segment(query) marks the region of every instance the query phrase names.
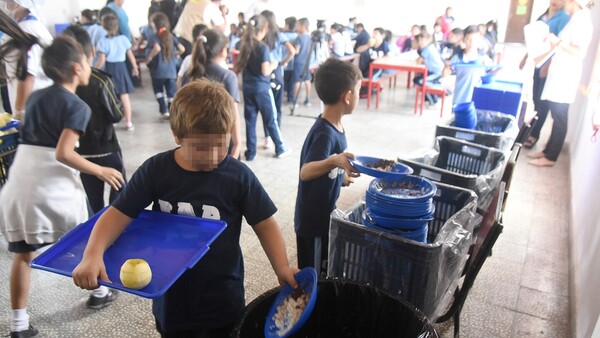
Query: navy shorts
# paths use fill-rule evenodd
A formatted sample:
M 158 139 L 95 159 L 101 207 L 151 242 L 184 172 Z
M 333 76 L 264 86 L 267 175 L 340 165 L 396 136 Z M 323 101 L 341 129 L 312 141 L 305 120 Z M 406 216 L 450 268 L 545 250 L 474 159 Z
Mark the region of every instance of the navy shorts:
M 18 242 L 9 242 L 8 245 L 8 251 L 10 252 L 17 253 L 21 253 L 34 252 L 41 248 L 51 244 L 53 243 L 33 244 L 29 244 L 24 241 L 20 241 Z
M 304 70 L 305 65 L 294 64 L 294 69 L 292 73 L 291 82 L 293 84 L 299 82 L 312 80 L 311 79 L 310 69 L 306 68 L 306 73 L 302 77 Z

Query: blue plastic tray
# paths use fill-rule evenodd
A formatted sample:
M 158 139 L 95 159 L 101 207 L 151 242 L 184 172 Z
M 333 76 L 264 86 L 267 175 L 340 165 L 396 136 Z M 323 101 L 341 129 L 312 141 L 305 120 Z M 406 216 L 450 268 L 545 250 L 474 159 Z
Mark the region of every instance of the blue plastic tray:
M 382 178 L 388 178 L 392 179 L 401 177 L 412 173 L 413 169 L 410 167 L 401 163 L 396 163 L 392 166 L 391 171 L 385 171 L 369 167 L 371 165 L 375 164 L 383 159 L 373 157 L 363 156 L 356 156 L 354 160 L 349 159 L 350 163 L 360 172 L 373 177 Z
M 270 338 L 288 337 L 302 327 L 308 319 L 314 308 L 317 298 L 317 273 L 315 269 L 311 267 L 307 267 L 298 272 L 294 277 L 298 283 L 298 287 L 303 289 L 309 296 L 308 302 L 305 307 L 302 313 L 295 324 L 286 332 L 280 335 L 280 331 L 273 319 L 278 307 L 288 295 L 290 295 L 293 291 L 292 287 L 288 284 L 284 285 L 274 301 L 266 318 L 264 330 L 265 337 Z
M 0 131 L 4 131 L 12 128 L 16 128 L 20 126 L 21 122 L 18 120 L 11 120 L 5 125 L 1 127 L 0 126 Z
M 164 294 L 175 281 L 188 269 L 194 266 L 206 253 L 209 249 L 209 245 L 220 235 L 227 225 L 224 221 L 207 219 L 149 211 L 143 211 L 125 230 L 110 248 L 104 253 L 104 261 L 111 284 L 99 281 L 99 284 L 147 298 L 156 298 Z M 55 244 L 32 261 L 31 267 L 71 277 L 73 270 L 81 260 L 92 229 L 97 220 L 105 209 L 103 209 L 86 222 L 77 226 L 67 233 Z M 149 285 L 140 290 L 135 290 L 124 287 L 120 280 L 120 269 L 123 263 L 129 258 L 138 258 L 146 260 L 152 269 L 152 279 Z

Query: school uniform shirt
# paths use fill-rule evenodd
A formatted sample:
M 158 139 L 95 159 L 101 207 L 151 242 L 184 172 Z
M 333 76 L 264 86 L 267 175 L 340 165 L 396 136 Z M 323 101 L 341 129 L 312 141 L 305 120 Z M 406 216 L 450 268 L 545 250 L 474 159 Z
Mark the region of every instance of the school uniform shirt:
M 326 174 L 309 181 L 299 181 L 294 220 L 295 230 L 298 235 L 305 237 L 328 237 L 330 213 L 335 209 L 345 175 L 345 171 L 339 168 L 335 168 Z M 306 137 L 300 157 L 300 168 L 307 163 L 326 159 L 332 155 L 344 152 L 347 148 L 345 132 L 340 132 L 326 120 L 319 116 Z
M 311 35 L 307 33 L 298 34 L 298 35 L 294 44 L 295 46 L 299 46 L 300 50 L 298 54 L 296 54 L 294 64 L 295 69 L 302 71 L 304 67 L 307 63 L 307 59 L 310 63 L 310 60 L 308 60 L 311 46 Z
M 591 34 L 593 27 L 590 11 L 586 8 L 578 11 L 573 15 L 558 36 L 564 43 L 578 46 L 581 50 L 581 56 L 571 54 L 562 49 L 560 46 L 556 49 L 555 55 L 551 58 L 551 62 L 542 94 L 540 99 L 560 103 L 573 103 L 575 99 L 581 78 L 584 57 L 591 41 Z
M 125 61 L 127 51 L 132 48 L 131 42 L 123 35 L 116 35 L 118 36 L 110 37 L 106 36 L 100 39 L 95 49 L 100 53 L 105 54 L 106 62 L 116 63 Z
M 92 42 L 93 46 L 96 46 L 98 42 L 101 38 L 106 36 L 107 34 L 106 30 L 99 24 L 95 23 L 96 24 L 87 24 L 83 25 L 83 27 L 88 33 Z
M 42 22 L 32 15 L 29 15 L 18 22 L 19 27 L 24 31 L 37 37 L 40 43 L 32 46 L 27 53 L 27 72 L 35 78 L 33 91 L 45 88 L 52 85 L 53 81 L 46 76 L 42 68 L 41 62 L 43 51 L 43 47 L 49 46 L 53 40 L 52 36 Z M 16 71 L 17 61 L 13 56 L 13 52 L 7 56 L 5 64 L 8 76 L 7 83 L 10 103 L 13 113 L 16 113 L 15 103 L 16 101 L 18 81 L 16 77 Z M 7 35 L 2 36 L 1 44 L 3 45 L 12 38 Z
M 270 50 L 270 56 L 271 60 L 279 62 L 278 67 L 274 71 L 277 81 L 282 84 L 284 80 L 284 69 L 281 65 L 281 61 L 283 61 L 284 57 L 284 52 L 287 56 L 287 48 L 285 48 L 285 43 L 289 41 L 287 36 L 283 32 L 279 32 L 278 37 L 275 43 L 274 48 Z
M 354 48 L 352 42 L 351 36 L 351 32 L 348 30 L 344 30 L 342 33 L 344 44 L 344 51 L 346 55 L 349 55 L 354 53 Z
M 419 52 L 422 58 L 423 57 L 426 66 L 428 71 L 428 74 L 440 76 L 444 68 L 444 64 L 441 57 L 439 52 L 433 44 L 429 44 Z
M 468 55 L 460 53 L 453 56 L 450 61 L 453 72 L 456 76 L 456 79 L 453 96 L 453 104 L 471 102 L 474 88 L 476 86 L 481 84 L 481 76 L 485 75 L 487 67 L 482 56 L 481 56 L 476 52 L 471 55 Z M 473 63 L 466 66 L 464 64 Z
M 56 148 L 59 139 L 62 132 L 65 128 L 73 129 L 83 134 L 91 117 L 91 110 L 87 104 L 73 93 L 58 85 L 54 85 L 47 88 L 33 92 L 27 102 L 27 118 L 21 129 L 21 144 L 25 144 L 45 147 Z
M 170 59 L 165 61 L 163 55 L 164 49 L 154 57 L 149 68 L 152 78 L 159 79 L 176 79 L 178 74 L 177 73 L 177 47 L 179 44 L 179 40 L 172 34 L 171 34 L 173 45 Z M 149 38 L 148 50 L 150 51 L 156 44 L 161 45 L 161 41 L 157 34 L 152 34 Z
M 361 46 L 367 44 L 370 38 L 370 37 L 369 33 L 364 30 L 357 35 L 352 39 L 355 40 L 354 50 L 356 53 L 356 49 Z
M 27 117 L 21 131 L 21 141 L 12 164 L 9 179 L 0 192 L 0 230 L 9 242 L 24 241 L 31 244 L 53 243 L 75 226 L 88 218 L 87 199 L 78 171 L 58 161 L 55 154 L 59 138 L 64 129 L 72 129 L 83 135 L 91 115 L 90 108 L 73 93 L 60 86 L 54 85 L 47 88 L 33 92 L 28 99 L 26 107 Z
M 297 39 L 298 35 L 297 33 L 293 32 L 283 32 L 282 34 L 286 36 L 287 40 L 293 43 Z M 293 57 L 288 63 L 288 64 L 284 69 L 284 71 L 291 71 L 293 70 L 295 57 Z M 282 60 L 286 58 L 287 58 L 289 52 L 286 48 L 282 48 Z
M 331 35 L 332 44 L 332 52 L 335 56 L 340 57 L 344 56 L 345 54 L 345 43 L 344 38 L 341 32 L 337 32 Z
M 206 77 L 213 80 L 223 84 L 225 88 L 235 102 L 240 102 L 239 90 L 238 83 L 238 79 L 236 75 L 233 71 L 224 68 L 218 64 L 210 62 L 206 68 Z
M 384 40 L 380 45 L 375 47 L 371 47 L 362 53 L 361 54 L 359 60 L 359 67 L 363 74 L 363 76 L 368 77 L 369 67 L 370 63 L 374 60 L 387 55 L 390 51 L 388 43 Z
M 270 55 L 270 51 L 267 45 L 261 42 L 255 44 L 255 48 L 250 55 L 248 63 L 243 72 L 243 84 L 244 90 L 250 89 L 257 92 L 262 90 L 266 90 L 270 89 L 270 77 L 262 75 L 262 63 L 271 61 Z
M 277 209 L 255 175 L 245 164 L 228 156 L 221 162 L 215 170 L 208 172 L 196 172 L 186 171 L 177 164 L 174 158 L 175 149 L 156 155 L 145 161 L 135 173 L 113 205 L 117 209 L 132 218 L 136 218 L 142 210 L 151 204 L 154 211 L 216 219 L 227 221 L 227 228 L 211 245 L 207 254 L 193 267 L 185 272 L 163 296 L 153 301 L 153 313 L 161 328 L 168 332 L 182 330 L 219 328 L 235 322 L 240 316 L 245 306 L 244 289 L 244 268 L 242 254 L 239 242 L 242 218 L 243 216 L 251 227 L 272 216 Z

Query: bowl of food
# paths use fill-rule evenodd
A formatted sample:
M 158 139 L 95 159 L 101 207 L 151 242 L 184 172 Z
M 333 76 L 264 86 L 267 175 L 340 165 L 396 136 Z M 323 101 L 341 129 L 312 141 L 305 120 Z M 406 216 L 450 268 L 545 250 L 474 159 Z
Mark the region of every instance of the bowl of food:
M 317 295 L 317 271 L 313 268 L 309 267 L 301 270 L 294 276 L 298 284 L 298 288 L 294 289 L 288 284 L 284 284 L 272 305 L 266 319 L 264 330 L 265 337 L 272 338 L 287 337 L 300 329 L 309 318 L 316 303 Z
M 378 178 L 395 178 L 407 175 L 413 173 L 413 168 L 393 160 L 388 160 L 374 157 L 364 156 L 356 156 L 354 160 L 349 159 L 350 163 L 361 173 Z

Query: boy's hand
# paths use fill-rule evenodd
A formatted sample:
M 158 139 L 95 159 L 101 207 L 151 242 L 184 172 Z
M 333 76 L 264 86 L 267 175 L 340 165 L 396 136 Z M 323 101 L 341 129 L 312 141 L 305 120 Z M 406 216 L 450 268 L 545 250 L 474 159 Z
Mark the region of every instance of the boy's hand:
M 347 152 L 345 152 L 334 156 L 335 165 L 339 168 L 341 168 L 345 170 L 347 177 L 354 178 L 354 177 L 358 177 L 361 175 L 355 167 L 351 165 L 348 159 L 354 159 L 354 154 Z
M 72 274 L 73 281 L 75 285 L 83 289 L 91 290 L 99 287 L 98 280 L 99 279 L 105 282 L 112 283 L 108 277 L 106 273 L 106 269 L 104 263 L 102 259 L 96 260 L 92 260 L 84 258 L 76 267 L 73 271 Z
M 343 183 L 342 184 L 343 187 L 346 187 L 353 183 L 354 183 L 354 179 L 351 177 L 346 173 L 344 179 Z
M 109 184 L 114 190 L 119 191 L 125 182 L 121 173 L 113 168 L 107 167 L 101 167 L 100 172 L 96 176 L 103 181 Z
M 298 268 L 294 267 L 290 267 L 288 266 L 276 272 L 280 285 L 284 285 L 286 283 L 290 285 L 293 289 L 296 289 L 298 285 L 294 277 L 294 275 L 300 271 Z

